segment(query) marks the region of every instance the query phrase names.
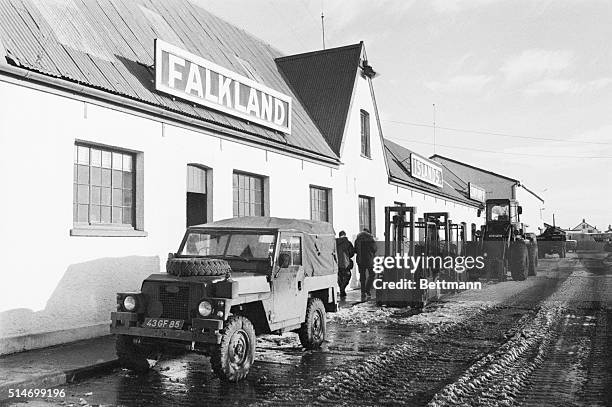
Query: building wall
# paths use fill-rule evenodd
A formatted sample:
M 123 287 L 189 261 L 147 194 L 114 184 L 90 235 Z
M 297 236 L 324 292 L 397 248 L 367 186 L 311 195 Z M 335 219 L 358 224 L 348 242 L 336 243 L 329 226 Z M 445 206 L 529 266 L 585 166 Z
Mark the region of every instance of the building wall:
M 352 238 L 358 233 L 358 194 L 375 196 L 376 232 L 378 239 L 383 239 L 385 206 L 397 201 L 416 206 L 420 213 L 427 211 L 449 211 L 456 222 L 478 223 L 475 209 L 388 184 L 382 149 L 368 82 L 359 76 L 347 129 L 341 167 L 335 168 L 220 138 L 214 134 L 198 132 L 59 95 L 4 81 L 0 78 L 0 180 L 5 192 L 5 199 L 0 200 L 0 209 L 5 216 L 1 237 L 3 286 L 9 288 L 0 298 L 0 354 L 55 344 L 108 333 L 110 312 L 115 309 L 115 292 L 139 289 L 143 277 L 163 270 L 167 253 L 177 249 L 186 221 L 186 166 L 191 162 L 211 168 L 213 191 L 213 220 L 232 217 L 232 171 L 239 170 L 269 177 L 270 215 L 279 217 L 310 218 L 309 184 L 333 189 L 333 222 L 336 230 L 345 229 Z M 144 152 L 144 227 L 147 237 L 92 237 L 70 236 L 73 220 L 73 168 L 75 139 Z M 359 108 L 368 110 L 371 120 L 371 160 L 360 156 Z
M 526 231 L 538 234 L 544 231 L 544 221 L 542 217 L 542 210 L 544 206 L 544 203 L 530 192 L 518 185 L 515 189 L 516 198 L 523 209 L 523 212 L 521 216 L 521 221 L 527 225 Z

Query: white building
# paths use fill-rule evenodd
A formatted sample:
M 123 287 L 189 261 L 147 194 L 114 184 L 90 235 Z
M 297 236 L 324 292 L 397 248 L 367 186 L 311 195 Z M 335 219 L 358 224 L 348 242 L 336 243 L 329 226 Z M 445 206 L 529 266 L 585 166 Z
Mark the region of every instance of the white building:
M 362 44 L 287 57 L 261 41 L 186 1 L 177 2 L 116 0 L 111 8 L 92 0 L 48 3 L 30 0 L 8 1 L 0 12 L 0 182 L 4 195 L 0 208 L 5 217 L 2 223 L 3 294 L 0 298 L 0 355 L 108 333 L 109 314 L 115 307 L 115 292 L 139 288 L 143 277 L 163 270 L 167 253 L 176 250 L 186 225 L 247 214 L 328 220 L 352 237 L 365 226 L 382 239 L 384 207 L 398 202 L 417 207 L 418 212 L 449 211 L 454 222 L 481 223 L 477 216 L 478 203 L 442 180 L 428 180 L 412 171 L 410 151 L 383 139 L 372 83 L 373 72 Z M 230 82 L 235 87 L 223 99 L 220 94 Z M 419 165 L 435 170 L 435 164 L 422 158 Z M 158 61 L 154 60 L 154 39 L 158 41 Z M 270 102 L 270 111 L 265 113 L 264 102 Z

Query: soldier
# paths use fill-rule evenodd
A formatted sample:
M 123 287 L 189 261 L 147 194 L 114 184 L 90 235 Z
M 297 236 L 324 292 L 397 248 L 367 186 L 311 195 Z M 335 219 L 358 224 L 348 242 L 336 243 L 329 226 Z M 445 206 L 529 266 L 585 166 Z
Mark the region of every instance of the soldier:
M 353 262 L 351 258 L 355 255 L 355 250 L 353 245 L 346 236 L 345 231 L 340 231 L 339 236 L 336 240 L 338 259 L 338 284 L 340 288 L 340 298 L 342 299 L 346 297 L 346 292 L 345 290 L 351 279 L 351 270 L 353 266 Z
M 356 258 L 360 276 L 361 294 L 362 300 L 370 299 L 371 295 L 370 292 L 374 281 L 373 264 L 376 251 L 376 243 L 368 228 L 364 228 L 357 236 L 355 243 Z

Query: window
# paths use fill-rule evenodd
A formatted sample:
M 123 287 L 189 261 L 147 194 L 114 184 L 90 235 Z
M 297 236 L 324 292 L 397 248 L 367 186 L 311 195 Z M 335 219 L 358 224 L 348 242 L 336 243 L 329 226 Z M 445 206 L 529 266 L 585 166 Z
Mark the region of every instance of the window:
M 207 181 L 207 170 L 198 166 L 191 164 L 187 166 L 187 182 L 186 205 L 186 222 L 187 226 L 202 224 L 207 223 Z
M 487 203 L 487 221 L 509 221 L 510 219 L 509 217 L 510 207 L 508 203 Z
M 256 176 L 238 172 L 234 172 L 233 177 L 233 217 L 250 216 L 264 216 L 264 181 L 263 177 Z
M 289 266 L 297 266 L 302 265 L 301 240 L 301 237 L 295 236 L 288 237 L 286 236 L 282 236 L 280 242 L 280 255 L 289 254 L 290 258 Z
M 361 133 L 361 154 L 366 157 L 370 158 L 371 155 L 370 150 L 370 121 L 368 112 L 362 110 L 360 111 Z
M 135 181 L 134 154 L 112 149 L 75 144 L 74 172 L 73 219 L 75 225 L 110 225 L 135 227 Z
M 312 186 L 310 188 L 310 219 L 312 220 L 330 222 L 331 220 L 331 191 L 330 189 Z
M 374 225 L 373 218 L 373 198 L 366 196 L 359 195 L 359 230 L 361 231 L 367 228 L 374 235 L 374 231 L 373 227 Z

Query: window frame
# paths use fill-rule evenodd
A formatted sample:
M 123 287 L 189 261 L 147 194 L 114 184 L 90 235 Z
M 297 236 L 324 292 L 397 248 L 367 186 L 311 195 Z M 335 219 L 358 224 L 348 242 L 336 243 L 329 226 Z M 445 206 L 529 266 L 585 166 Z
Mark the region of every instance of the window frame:
M 206 203 L 206 222 L 210 222 L 213 218 L 213 173 L 213 169 L 209 167 L 202 164 L 190 162 L 186 164 L 187 173 L 187 177 L 189 178 L 189 169 L 190 167 L 201 171 L 204 173 L 205 181 L 205 192 L 204 192 Z M 189 179 L 186 180 L 186 194 L 185 198 L 187 201 L 189 192 L 195 192 L 189 190 Z M 186 212 L 185 215 L 186 224 L 188 227 L 188 215 Z
M 268 177 L 261 175 L 238 170 L 233 170 L 232 175 L 232 217 L 257 216 L 269 216 L 269 181 Z M 261 213 L 253 215 L 254 214 L 240 214 L 240 195 L 239 178 L 235 181 L 239 184 L 237 188 L 234 185 L 236 176 L 240 177 L 241 176 L 258 179 L 261 181 Z M 236 195 L 235 190 L 237 189 L 238 200 L 238 214 L 236 214 L 235 209 L 236 200 L 235 202 Z M 250 201 L 242 203 L 252 204 Z
M 358 197 L 358 213 L 359 231 L 361 232 L 366 227 L 369 229 L 371 234 L 375 236 L 375 198 L 370 196 L 360 194 Z M 362 200 L 366 200 L 368 203 L 369 221 L 369 225 L 362 225 L 362 215 L 361 204 Z
M 360 109 L 360 124 L 361 156 L 367 158 L 371 159 L 371 135 L 370 114 L 366 110 Z
M 322 221 L 330 223 L 333 223 L 333 199 L 332 188 L 324 187 L 318 185 L 314 185 L 310 184 L 309 187 L 309 193 L 310 215 L 310 220 L 317 221 Z M 315 219 L 313 216 L 315 212 L 320 212 L 314 210 L 313 205 L 313 191 L 321 192 L 325 192 L 325 207 L 327 219 Z M 316 200 L 320 201 L 319 199 Z
M 74 153 L 76 155 L 78 151 L 78 147 L 83 147 L 100 150 L 112 153 L 117 153 L 131 156 L 132 166 L 132 186 L 131 190 L 132 196 L 131 214 L 132 220 L 131 224 L 117 223 L 92 223 L 89 217 L 87 222 L 80 222 L 75 219 L 74 214 L 74 206 L 79 200 L 75 201 L 74 190 L 74 186 L 79 184 L 78 183 L 73 169 L 73 195 L 72 204 L 73 210 L 72 223 L 72 227 L 69 232 L 70 236 L 109 237 L 146 237 L 147 233 L 144 229 L 144 156 L 143 152 L 131 149 L 98 143 L 78 139 L 73 143 Z M 92 165 L 90 156 L 88 165 L 89 169 L 88 188 L 89 197 L 87 205 L 90 206 L 91 192 L 91 171 Z M 78 157 L 73 158 L 73 167 L 78 164 Z M 113 204 L 111 195 L 110 207 L 112 212 Z M 111 182 L 111 190 L 113 189 Z
M 279 240 L 279 252 L 278 257 L 285 253 L 289 253 L 290 261 L 288 267 L 303 267 L 303 240 L 301 235 L 294 234 L 288 233 L 281 233 Z M 283 247 L 283 239 L 287 239 L 287 247 Z M 294 241 L 297 240 L 298 244 L 297 251 L 294 247 Z M 299 263 L 296 262 L 296 258 L 299 259 Z

